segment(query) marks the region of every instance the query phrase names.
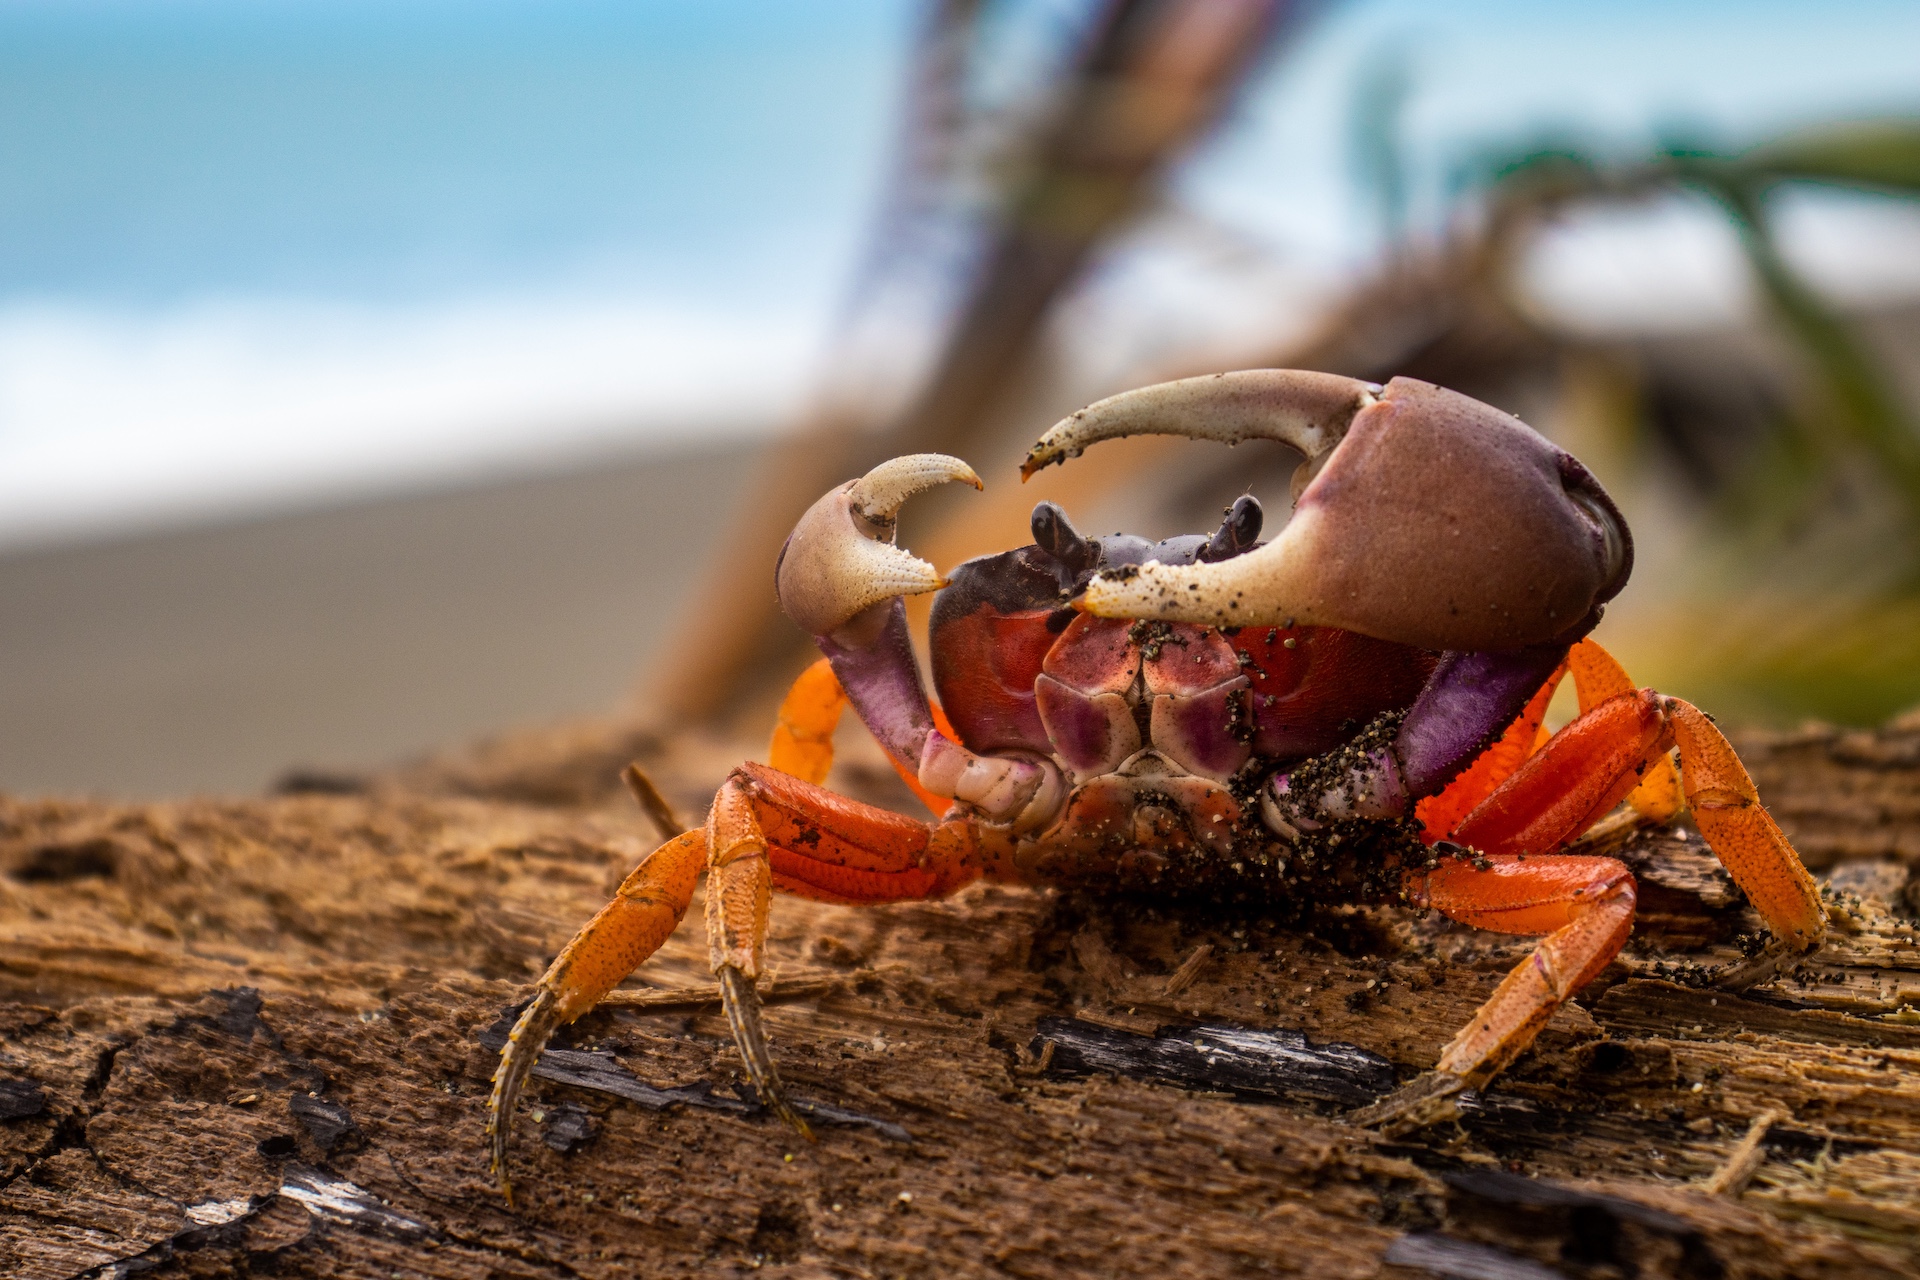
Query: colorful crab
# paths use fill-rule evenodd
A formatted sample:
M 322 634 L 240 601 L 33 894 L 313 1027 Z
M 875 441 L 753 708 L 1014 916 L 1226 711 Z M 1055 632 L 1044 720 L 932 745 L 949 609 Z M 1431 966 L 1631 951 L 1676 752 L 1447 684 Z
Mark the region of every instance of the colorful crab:
M 897 458 L 826 494 L 798 521 L 775 569 L 779 602 L 827 655 L 796 682 L 781 708 L 767 764 L 740 764 L 721 785 L 704 825 L 669 840 L 643 861 L 550 966 L 504 1048 L 489 1107 L 494 1170 L 504 1192 L 509 1121 L 524 1080 L 555 1028 L 586 1013 L 679 925 L 703 869 L 711 960 L 734 1037 L 761 1100 L 799 1131 L 762 1032 L 757 995 L 773 889 L 840 904 L 938 899 L 975 880 L 1170 895 L 1407 902 L 1495 932 L 1546 935 L 1443 1050 L 1434 1069 L 1356 1117 L 1401 1128 L 1447 1114 L 1453 1094 L 1487 1083 L 1619 952 L 1633 924 L 1636 881 L 1618 860 L 1562 851 L 1624 800 L 1649 818 L 1671 817 L 1682 805 L 1773 931 L 1771 944 L 1726 980 L 1750 984 L 1821 943 L 1826 920 L 1814 885 L 1723 736 L 1693 705 L 1634 685 L 1587 635 L 1631 571 L 1632 541 L 1615 505 L 1581 463 L 1512 417 L 1455 392 L 1404 378 L 1383 387 L 1326 374 L 1265 370 L 1181 380 L 1105 399 L 1052 427 L 1028 455 L 1022 477 L 1108 438 L 1146 433 L 1283 442 L 1301 452 L 1292 518 L 1272 542 L 1260 543 L 1261 507 L 1243 496 L 1213 536 L 1084 538 L 1051 502 L 1032 512 L 1033 545 L 963 563 L 948 578 L 893 544 L 896 513 L 909 495 L 944 482 L 981 483 L 965 462 L 937 454 Z M 938 820 L 915 820 L 826 791 L 833 728 L 849 702 Z M 937 706 L 929 702 L 909 639 L 902 596 L 935 591 L 929 635 Z M 1556 684 L 1571 672 L 1581 713 L 1551 737 L 1540 726 Z

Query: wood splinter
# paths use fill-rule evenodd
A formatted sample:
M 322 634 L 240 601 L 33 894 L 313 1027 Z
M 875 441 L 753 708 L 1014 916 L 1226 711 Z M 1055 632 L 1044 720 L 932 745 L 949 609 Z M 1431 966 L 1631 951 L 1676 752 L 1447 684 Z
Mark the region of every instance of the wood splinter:
M 1739 1196 L 1765 1159 L 1764 1140 L 1772 1127 L 1789 1117 L 1784 1110 L 1770 1108 L 1752 1121 L 1746 1133 L 1729 1154 L 1726 1160 L 1701 1186 L 1709 1194 L 1735 1198 Z
M 613 990 L 600 999 L 600 1006 L 633 1010 L 645 1013 L 699 1013 L 721 1008 L 722 994 L 718 983 L 694 988 L 635 991 Z M 849 982 L 845 977 L 829 977 L 796 979 L 770 986 L 760 994 L 761 1003 L 771 1006 L 799 1002 L 843 990 Z
M 1166 996 L 1178 995 L 1193 984 L 1201 970 L 1212 956 L 1215 947 L 1209 943 L 1203 943 L 1196 948 L 1167 979 L 1163 989 Z

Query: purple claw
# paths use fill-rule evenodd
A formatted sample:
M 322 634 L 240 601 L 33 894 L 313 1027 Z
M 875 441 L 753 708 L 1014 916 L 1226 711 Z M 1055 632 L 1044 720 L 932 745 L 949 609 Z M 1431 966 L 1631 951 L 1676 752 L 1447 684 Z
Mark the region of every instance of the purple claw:
M 776 571 L 776 590 L 784 611 L 815 637 L 857 713 L 883 747 L 931 791 L 972 805 L 990 821 L 1009 823 L 1017 832 L 1031 829 L 1053 818 L 1065 795 L 1058 769 L 1051 761 L 974 753 L 944 737 L 935 727 L 908 633 L 902 596 L 937 590 L 947 582 L 931 565 L 894 546 L 895 517 L 906 497 L 935 485 L 958 480 L 982 487 L 972 469 L 959 459 L 934 453 L 896 458 L 821 497 L 800 519 L 783 549 Z
M 1055 425 L 1030 455 L 1027 471 L 1070 456 L 1098 440 L 1139 433 L 1178 434 L 1230 442 L 1263 437 L 1291 444 L 1304 454 L 1294 516 L 1272 543 L 1220 563 L 1150 564 L 1094 577 L 1081 606 L 1099 616 L 1155 619 L 1213 625 L 1320 625 L 1432 649 L 1501 650 L 1545 642 L 1566 632 L 1623 585 L 1633 560 L 1630 536 L 1614 504 L 1580 463 L 1511 416 L 1456 392 L 1402 377 L 1382 389 L 1329 375 L 1267 370 L 1192 379 L 1115 396 Z

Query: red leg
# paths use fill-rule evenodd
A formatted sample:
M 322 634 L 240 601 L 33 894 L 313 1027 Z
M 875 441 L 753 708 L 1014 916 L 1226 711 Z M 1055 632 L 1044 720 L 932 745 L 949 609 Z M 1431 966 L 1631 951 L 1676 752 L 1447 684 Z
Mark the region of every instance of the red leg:
M 724 1007 L 751 1079 L 762 1100 L 804 1135 L 808 1129 L 789 1108 L 761 1027 L 753 980 L 759 977 L 767 932 L 769 899 L 777 874 L 786 886 L 808 896 L 837 901 L 892 901 L 943 896 L 980 875 L 980 867 L 963 823 L 944 824 L 938 841 L 929 825 L 851 800 L 759 764 L 737 766 L 716 795 L 708 822 L 709 876 L 706 904 L 711 964 L 721 984 Z
M 1447 838 L 1487 854 L 1549 853 L 1576 838 L 1638 786 L 1644 773 L 1673 743 L 1660 697 L 1649 690 L 1616 696 L 1598 705 L 1562 729 L 1459 822 Z
M 748 764 L 737 768 L 726 784 L 744 794 L 767 850 L 773 888 L 818 900 L 855 903 L 899 902 L 943 897 L 980 876 L 980 863 L 963 823 L 928 824 L 870 806 L 763 766 Z

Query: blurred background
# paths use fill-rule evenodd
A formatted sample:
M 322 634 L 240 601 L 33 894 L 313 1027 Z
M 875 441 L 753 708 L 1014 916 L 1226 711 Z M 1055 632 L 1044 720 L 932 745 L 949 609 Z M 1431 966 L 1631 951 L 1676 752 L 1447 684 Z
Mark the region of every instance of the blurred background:
M 1874 723 L 1920 701 L 1920 62 L 1920 8 L 1899 2 L 1524 4 L 1514 0 L 810 0 L 0 0 L 0 791 L 132 795 L 259 790 L 298 767 L 352 773 L 484 734 L 582 716 L 763 731 L 770 700 L 808 653 L 771 598 L 772 558 L 793 518 L 825 488 L 901 451 L 959 452 L 988 479 L 986 494 L 934 494 L 909 508 L 902 541 L 941 566 L 1024 542 L 1031 504 L 1050 496 L 1093 530 L 1207 531 L 1238 492 L 1258 493 L 1278 527 L 1293 456 L 1160 440 L 1117 442 L 1021 487 L 1013 465 L 1039 431 L 1085 401 L 1164 377 L 1263 364 L 1434 380 L 1514 411 L 1587 461 L 1629 514 L 1639 567 L 1599 633 L 1638 676 L 1741 724 Z

